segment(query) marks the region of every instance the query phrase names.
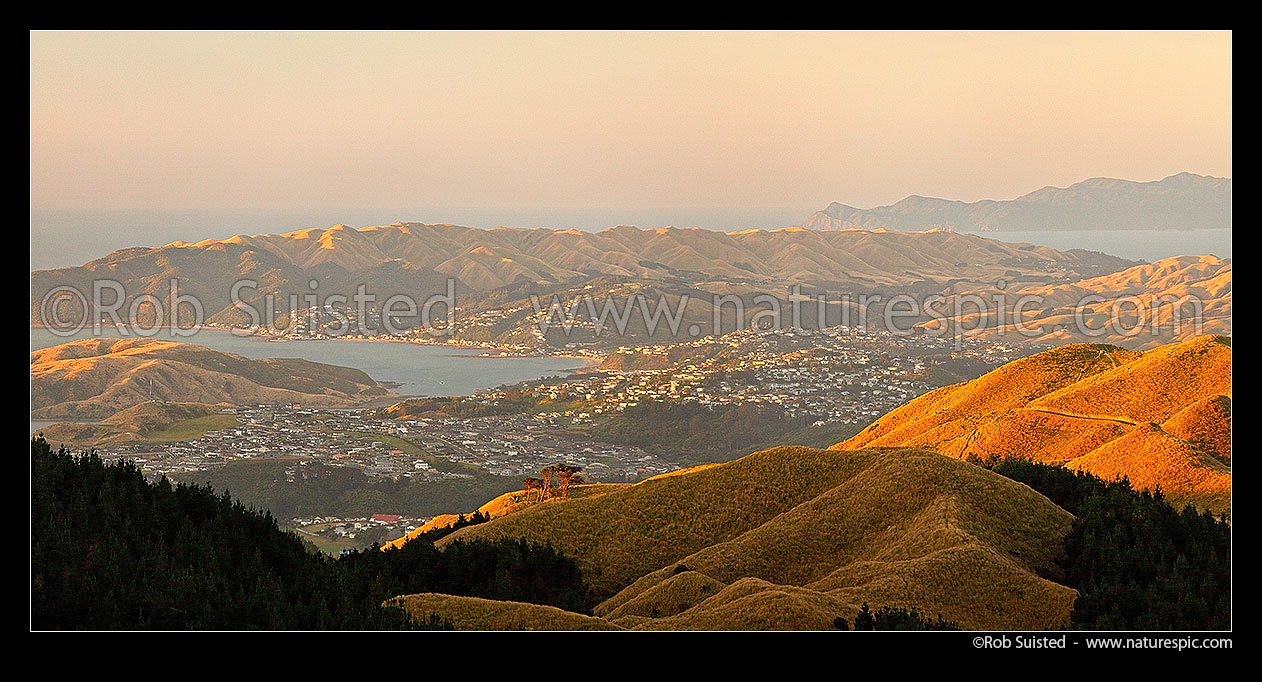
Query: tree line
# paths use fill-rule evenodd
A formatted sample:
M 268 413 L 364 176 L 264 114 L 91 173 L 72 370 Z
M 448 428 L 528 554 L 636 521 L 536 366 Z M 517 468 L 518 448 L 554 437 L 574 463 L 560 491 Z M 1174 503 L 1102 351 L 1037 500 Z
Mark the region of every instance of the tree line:
M 567 498 L 571 486 L 583 483 L 582 468 L 573 466 L 558 462 L 543 468 L 540 473 L 540 478 L 529 477 L 522 480 L 523 488 L 527 498 L 534 501 L 540 501 L 555 497 Z
M 783 437 L 808 428 L 813 420 L 804 416 L 790 417 L 778 406 L 746 404 L 709 407 L 697 403 L 646 401 L 630 407 L 591 428 L 590 433 L 593 439 L 621 445 L 637 447 L 673 463 L 688 465 L 728 461 L 755 451 L 784 443 Z
M 76 455 L 64 449 L 55 450 L 41 437 L 32 440 L 32 495 L 31 626 L 36 629 L 430 629 L 451 627 L 438 616 L 416 619 L 383 602 L 397 595 L 428 592 L 538 603 L 590 614 L 591 598 L 575 562 L 548 545 L 519 540 L 457 541 L 438 551 L 433 542 L 452 530 L 421 536 L 398 548 L 382 551 L 377 547 L 335 558 L 309 551 L 297 534 L 282 530 L 270 513 L 253 509 L 206 486 L 147 480 L 132 462 L 107 464 L 94 454 Z M 481 518 L 464 518 L 464 526 Z
M 950 631 L 959 630 L 958 624 L 940 617 L 931 617 L 921 612 L 914 605 L 910 608 L 883 606 L 873 611 L 865 601 L 856 615 L 853 630 L 858 631 Z M 843 617 L 839 617 L 834 620 L 834 627 L 839 630 L 850 630 L 850 623 Z
M 1181 510 L 1171 505 L 1160 491 L 1135 491 L 1127 480 L 1105 481 L 1089 474 L 1015 458 L 986 460 L 980 464 L 1031 487 L 1074 515 L 1057 576 L 1048 576 L 1079 591 L 1071 613 L 1071 626 L 1078 629 L 1193 630 L 1215 630 L 1231 628 L 1231 527 L 1225 520 L 1186 504 Z

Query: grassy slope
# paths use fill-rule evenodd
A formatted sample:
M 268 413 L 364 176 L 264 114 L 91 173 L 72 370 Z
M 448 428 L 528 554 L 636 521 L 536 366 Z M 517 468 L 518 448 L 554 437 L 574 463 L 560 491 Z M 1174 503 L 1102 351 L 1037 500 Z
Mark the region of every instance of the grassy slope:
M 440 546 L 461 538 L 524 538 L 549 542 L 577 561 L 600 599 L 597 613 L 626 628 L 828 628 L 837 616 L 852 618 L 862 602 L 911 605 L 958 621 L 966 627 L 1056 627 L 1066 620 L 1075 592 L 1037 576 L 1052 567 L 1052 550 L 1068 529 L 1071 516 L 1028 488 L 983 469 L 924 451 L 845 452 L 786 447 L 760 452 L 729 463 L 658 478 L 598 496 L 534 506 L 459 531 L 438 542 Z
M 347 406 L 389 394 L 360 370 L 293 359 L 250 359 L 196 345 L 149 339 L 86 339 L 31 352 L 30 363 L 32 416 L 39 419 L 105 417 L 155 398 L 167 401 L 241 404 L 259 402 L 295 402 L 312 405 Z
M 164 429 L 147 434 L 147 440 L 154 442 L 171 442 L 191 440 L 199 437 L 207 432 L 229 428 L 240 423 L 234 416 L 225 414 L 213 414 L 177 422 Z
M 754 601 L 768 598 L 763 592 L 794 586 L 826 594 L 827 598 L 794 591 L 795 599 L 834 604 L 829 617 L 814 624 L 825 628 L 837 614 L 852 618 L 849 607 L 856 609 L 861 602 L 912 605 L 971 627 L 1049 627 L 1061 621 L 1072 602 L 1072 591 L 1037 577 L 1036 573 L 1054 570 L 1053 544 L 1047 540 L 1066 534 L 1071 517 L 1032 491 L 979 471 L 977 467 L 919 450 L 887 453 L 855 453 L 865 466 L 842 484 L 726 543 L 715 543 L 677 563 L 731 585 L 751 576 L 769 584 L 751 593 L 719 597 L 676 619 L 671 627 L 721 627 L 724 621 L 709 611 L 758 594 Z M 674 571 L 669 567 L 644 577 L 604 604 L 602 610 L 636 596 Z
M 450 622 L 456 630 L 619 630 L 618 626 L 601 619 L 567 611 L 551 606 L 429 593 L 401 596 L 397 599 L 413 617 L 423 621 L 433 613 L 437 613 Z
M 54 424 L 40 430 L 50 442 L 75 449 L 97 447 L 123 442 L 160 443 L 191 440 L 209 431 L 224 429 L 237 425 L 239 421 L 232 415 L 218 413 L 219 406 L 196 403 L 155 403 L 145 402 L 122 411 L 95 424 L 79 423 L 64 423 Z
M 542 503 L 559 503 L 580 498 L 599 496 L 626 487 L 630 484 L 611 484 L 598 483 L 570 487 L 568 499 L 556 498 L 541 501 L 536 494 L 518 490 L 505 493 L 480 506 L 476 511 L 495 518 Z M 434 517 L 431 521 L 402 537 L 385 544 L 382 549 L 401 546 L 416 536 L 429 531 L 448 527 L 454 524 L 461 515 L 457 514 L 442 514 Z
M 878 420 L 856 436 L 834 447 L 845 449 L 872 447 L 925 447 L 956 458 L 1023 457 L 1042 462 L 1068 464 L 1107 479 L 1127 476 L 1140 488 L 1160 487 L 1175 503 L 1191 503 L 1219 514 L 1230 512 L 1230 469 L 1221 463 L 1230 456 L 1231 347 L 1226 337 L 1207 336 L 1141 353 L 1098 344 L 1069 345 L 1016 361 L 976 380 L 943 388 L 911 401 Z M 1172 431 L 1160 431 L 1166 421 Z

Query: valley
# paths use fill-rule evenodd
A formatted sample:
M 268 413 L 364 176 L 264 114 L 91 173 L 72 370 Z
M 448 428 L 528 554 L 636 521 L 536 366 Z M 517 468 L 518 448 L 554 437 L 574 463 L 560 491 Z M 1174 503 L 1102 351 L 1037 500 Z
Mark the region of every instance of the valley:
M 502 663 L 509 648 L 439 632 L 771 633 L 770 661 L 891 661 L 1044 650 L 1056 660 L 1094 649 L 1224 654 L 1234 646 L 1236 500 L 1234 488 L 1233 33 L 1228 30 L 830 30 L 478 29 L 476 24 L 435 30 L 131 30 L 124 19 L 116 29 L 31 29 L 28 315 L 30 631 L 155 632 L 410 632 L 408 643 L 458 659 Z M 623 639 L 581 652 L 598 663 L 628 659 Z M 744 662 L 756 649 L 718 647 L 715 663 Z M 526 661 L 560 661 L 531 641 Z
M 287 358 L 250 359 L 196 345 L 153 339 L 89 339 L 31 352 L 31 419 L 83 419 L 102 418 L 146 402 L 159 401 L 235 404 L 272 401 L 334 407 L 350 406 L 390 396 L 390 392 L 359 370 Z
M 662 346 L 626 347 L 589 372 L 481 391 L 464 398 L 410 398 L 385 408 L 317 407 L 294 403 L 202 405 L 157 400 L 140 403 L 94 424 L 61 423 L 39 430 L 50 442 L 76 449 L 94 448 L 106 462 L 130 460 L 149 476 L 216 485 L 301 527 L 300 517 L 324 516 L 366 519 L 374 514 L 394 514 L 423 523 L 432 517 L 474 507 L 488 497 L 518 488 L 522 479 L 557 461 L 581 468 L 587 481 L 636 481 L 698 463 L 727 460 L 775 444 L 826 446 L 857 432 L 874 417 L 916 395 L 1029 352 L 1001 344 L 978 343 L 956 353 L 945 343 L 923 338 L 909 344 L 888 334 L 834 328 L 824 331 L 734 332 L 717 339 Z M 366 546 L 374 536 L 362 535 L 335 547 Z
M 407 353 L 379 353 L 365 371 L 304 360 L 265 357 L 299 343 L 306 356 L 335 360 L 354 343 L 398 351 L 450 342 L 417 332 L 355 334 L 348 341 L 326 331 L 338 310 L 308 309 L 287 332 L 239 342 L 253 357 L 162 339 L 89 338 L 31 351 L 33 416 L 97 421 L 55 423 L 39 431 L 50 443 L 95 451 L 101 462 L 134 465 L 146 480 L 209 485 L 271 515 L 313 551 L 353 561 L 364 552 L 446 551 L 453 543 L 546 543 L 574 563 L 590 601 L 578 612 L 479 596 L 420 592 L 392 596 L 412 618 L 465 628 L 662 629 L 825 629 L 869 623 L 871 604 L 880 622 L 984 630 L 1067 628 L 1088 617 L 1077 581 L 1066 578 L 1077 515 L 1004 474 L 1023 462 L 1100 482 L 1092 494 L 1155 495 L 1156 509 L 1198 508 L 1212 524 L 1230 518 L 1230 337 L 1158 330 L 1176 313 L 1151 318 L 1141 334 L 1104 336 L 1117 344 L 1065 344 L 1066 334 L 1015 335 L 996 319 L 1037 327 L 1060 320 L 1076 298 L 1199 297 L 1201 328 L 1230 333 L 1231 262 L 1210 257 L 1170 259 L 1151 264 L 1074 260 L 1035 250 L 1072 267 L 1043 275 L 1004 269 L 998 290 L 1047 302 L 1030 317 L 1002 305 L 992 319 L 961 311 L 954 298 L 992 298 L 998 289 L 975 289 L 964 279 L 894 283 L 886 295 L 918 290 L 943 302 L 904 325 L 883 329 L 845 298 L 787 302 L 794 319 L 787 327 L 757 321 L 750 282 L 703 285 L 728 295 L 745 287 L 726 316 L 687 299 L 704 288 L 683 278 L 629 280 L 604 274 L 547 286 L 521 283 L 472 295 L 453 348 L 490 357 L 449 358 L 408 370 Z M 559 354 L 583 359 L 584 365 L 566 373 L 447 393 L 437 377 L 496 360 L 545 360 Z M 555 305 L 569 296 L 635 301 L 647 291 L 679 306 L 687 334 L 618 326 L 597 308 Z M 574 486 L 541 494 L 535 486 L 560 467 L 576 474 Z M 399 394 L 404 385 L 438 387 L 432 395 Z M 955 239 L 947 232 L 907 234 L 913 240 Z M 382 323 L 381 310 L 347 318 Z M 550 292 L 554 306 L 540 309 L 539 294 Z M 337 233 L 321 248 L 344 249 Z

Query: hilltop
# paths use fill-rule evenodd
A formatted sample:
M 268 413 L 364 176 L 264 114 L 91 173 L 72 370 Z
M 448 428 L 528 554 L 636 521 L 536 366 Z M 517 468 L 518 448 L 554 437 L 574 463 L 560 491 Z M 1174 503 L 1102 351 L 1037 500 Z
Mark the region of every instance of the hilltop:
M 617 483 L 595 483 L 572 486 L 568 491 L 566 498 L 552 498 L 541 501 L 536 493 L 519 490 L 507 492 L 480 506 L 474 513 L 483 515 L 492 519 L 527 508 L 535 504 L 552 503 L 559 503 L 574 499 L 597 496 L 625 488 L 631 484 Z M 408 534 L 385 544 L 382 549 L 400 547 L 415 538 L 431 531 L 449 528 L 458 524 L 465 515 L 457 514 L 440 514 Z
M 1173 341 L 1186 341 L 1205 334 L 1231 335 L 1232 327 L 1232 260 L 1208 256 L 1177 256 L 1074 282 L 1051 284 L 1005 280 L 1002 290 L 993 283 L 985 288 L 958 288 L 956 294 L 936 306 L 941 318 L 917 324 L 928 333 L 941 333 L 942 326 L 960 331 L 968 337 L 996 340 L 1014 339 L 1031 342 L 1061 344 L 1073 341 L 1107 342 L 1135 349 L 1153 348 Z M 979 319 L 976 303 L 979 298 L 992 308 L 984 319 Z M 992 302 L 1003 301 L 1002 311 Z
M 350 406 L 390 394 L 360 370 L 295 359 L 252 359 L 191 344 L 152 339 L 86 339 L 35 351 L 30 354 L 32 419 L 83 419 L 104 418 L 131 407 L 151 401 L 241 404 L 267 402 L 279 402 L 331 407 Z
M 56 286 L 70 286 L 90 296 L 93 280 L 108 279 L 120 282 L 126 291 L 123 311 L 139 296 L 154 295 L 170 310 L 170 280 L 178 280 L 180 293 L 199 298 L 209 322 L 242 322 L 229 297 L 234 282 L 251 279 L 260 285 L 240 292 L 244 302 L 254 304 L 266 293 L 282 294 L 276 305 L 285 307 L 288 294 L 308 295 L 310 280 L 317 280 L 319 297 L 352 294 L 360 283 L 380 301 L 399 293 L 419 299 L 445 292 L 450 277 L 463 304 L 501 288 L 583 282 L 594 278 L 704 286 L 706 291 L 723 292 L 736 285 L 780 291 L 789 284 L 867 291 L 914 286 L 937 289 L 953 281 L 992 282 L 1005 275 L 1052 281 L 1106 274 L 1134 263 L 1100 253 L 1003 242 L 941 230 L 918 233 L 855 230 L 826 232 L 796 228 L 725 233 L 700 229 L 615 227 L 592 233 L 569 230 L 500 228 L 480 229 L 451 225 L 399 224 L 358 229 L 345 226 L 195 242 L 177 242 L 156 248 L 140 247 L 120 250 L 81 266 L 32 272 L 31 320 L 38 323 L 43 297 Z
M 1206 336 L 1140 353 L 1105 344 L 1071 344 L 1015 361 L 974 380 L 932 391 L 897 408 L 834 448 L 921 447 L 959 459 L 1022 458 L 1088 472 L 1108 481 L 1126 476 L 1136 489 L 1159 489 L 1176 504 L 1190 503 L 1220 515 L 1231 513 L 1230 435 L 1231 431 L 1231 340 L 1221 336 Z
M 934 227 L 968 231 L 1140 230 L 1175 230 L 1231 228 L 1231 179 L 1180 173 L 1158 181 L 1138 182 L 1108 178 L 1092 178 L 1064 188 L 1048 186 L 1012 200 L 965 202 L 912 195 L 894 204 L 870 209 L 860 209 L 835 202 L 806 219 L 801 225 L 814 229 L 864 229 L 921 230 Z
M 1055 571 L 1055 562 L 1073 517 L 1032 489 L 986 469 L 923 450 L 845 451 L 784 447 L 751 454 L 739 460 L 672 473 L 598 495 L 520 507 L 491 520 L 462 528 L 435 543 L 441 549 L 464 541 L 514 539 L 549 543 L 576 561 L 599 603 L 594 610 L 600 624 L 572 619 L 563 626 L 656 629 L 830 629 L 838 617 L 852 620 L 863 603 L 910 606 L 970 628 L 1052 628 L 1066 625 L 1076 592 L 1041 576 Z M 527 606 L 506 602 L 473 602 L 420 595 L 403 599 L 452 621 L 482 628 L 517 628 Z
M 624 225 L 592 233 L 575 230 L 508 228 L 480 229 L 449 225 L 402 224 L 356 229 L 341 225 L 325 230 L 308 230 L 277 235 L 238 236 L 224 241 L 209 240 L 192 244 L 177 242 L 163 249 L 226 249 L 233 245 L 276 255 L 305 271 L 331 264 L 349 272 L 366 270 L 392 260 L 454 277 L 477 291 L 499 287 L 523 278 L 537 282 L 563 281 L 605 275 L 658 280 L 672 273 L 694 273 L 705 279 L 793 281 L 854 281 L 893 285 L 923 280 L 939 281 L 982 274 L 1002 266 L 1040 271 L 1050 266 L 1087 266 L 1115 261 L 1103 254 L 1065 253 L 1046 247 L 1027 248 L 974 236 L 944 231 L 931 231 L 915 234 L 857 231 L 840 234 L 794 228 L 726 233 L 696 228 L 640 229 Z
M 39 430 L 50 442 L 76 450 L 142 442 L 167 442 L 195 438 L 207 431 L 226 428 L 240 423 L 234 416 L 218 413 L 221 406 L 196 403 L 165 403 L 143 402 L 109 416 L 97 423 L 70 422 L 54 424 Z

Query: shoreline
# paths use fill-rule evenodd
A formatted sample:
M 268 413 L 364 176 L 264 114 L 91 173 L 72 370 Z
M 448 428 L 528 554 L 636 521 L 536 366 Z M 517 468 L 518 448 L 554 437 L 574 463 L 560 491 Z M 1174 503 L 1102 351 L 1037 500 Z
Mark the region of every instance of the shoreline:
M 404 338 L 350 337 L 289 338 L 260 332 L 254 332 L 246 334 L 235 334 L 236 328 L 203 325 L 187 328 L 164 325 L 144 330 L 149 334 L 141 334 L 133 332 L 134 336 L 125 338 L 154 338 L 163 332 L 178 329 L 184 332 L 192 332 L 186 338 L 190 339 L 197 333 L 204 331 L 225 333 L 241 339 L 252 338 L 269 343 L 286 343 L 298 341 L 316 342 L 331 341 L 352 341 L 407 344 L 443 348 L 479 351 L 470 355 L 453 354 L 446 357 L 505 359 L 556 358 L 582 360 L 588 368 L 601 364 L 604 358 L 568 353 L 547 353 L 523 355 L 513 349 L 497 346 L 485 346 L 457 343 L 448 343 L 411 340 Z M 50 329 L 44 325 L 30 324 L 30 330 L 45 330 Z M 101 327 L 115 330 L 122 329 L 134 330 L 134 328 L 110 325 Z M 71 342 L 70 337 L 62 337 L 68 339 L 65 343 Z M 195 343 L 195 340 L 190 340 L 185 343 Z

